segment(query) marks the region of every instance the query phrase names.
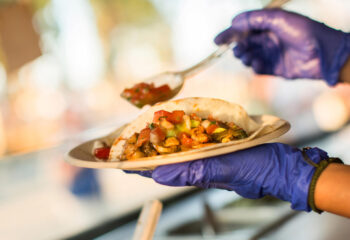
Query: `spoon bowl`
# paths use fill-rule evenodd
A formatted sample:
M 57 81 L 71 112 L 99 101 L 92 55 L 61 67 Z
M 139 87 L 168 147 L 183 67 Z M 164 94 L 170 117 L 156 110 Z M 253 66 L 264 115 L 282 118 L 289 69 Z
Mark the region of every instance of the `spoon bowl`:
M 221 46 L 213 53 L 198 63 L 193 66 L 182 71 L 167 71 L 156 75 L 146 79 L 141 83 L 136 84 L 132 88 L 124 90 L 121 96 L 137 107 L 141 108 L 146 104 L 153 105 L 158 102 L 167 100 L 171 99 L 177 95 L 183 87 L 185 80 L 197 74 L 209 66 L 214 63 L 225 53 L 229 50 L 235 45 L 235 41 L 230 44 Z M 151 97 L 144 94 L 145 90 L 148 94 L 149 90 L 153 94 Z M 158 91 L 161 87 L 163 90 L 166 85 L 165 91 Z M 132 95 L 138 99 L 141 101 L 135 101 Z M 130 94 L 124 94 L 129 91 L 133 92 Z M 145 84 L 142 86 L 140 85 Z

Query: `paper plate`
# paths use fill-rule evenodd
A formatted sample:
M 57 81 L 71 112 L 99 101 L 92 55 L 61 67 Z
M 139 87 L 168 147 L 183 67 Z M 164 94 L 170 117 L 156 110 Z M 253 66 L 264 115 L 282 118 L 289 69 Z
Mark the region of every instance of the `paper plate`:
M 176 153 L 164 155 L 160 155 L 153 157 L 142 158 L 130 161 L 116 161 L 112 162 L 102 161 L 94 157 L 92 153 L 94 142 L 98 140 L 111 144 L 116 137 L 121 133 L 125 126 L 118 129 L 107 136 L 89 141 L 82 144 L 69 151 L 65 158 L 66 161 L 71 164 L 79 167 L 94 168 L 114 168 L 126 170 L 151 170 L 158 166 L 195 160 L 229 153 L 248 148 L 268 142 L 286 133 L 290 128 L 290 124 L 286 121 L 277 117 L 269 115 L 261 115 L 257 116 L 251 116 L 261 127 L 253 136 L 249 136 L 251 139 L 245 142 L 233 141 L 226 143 L 215 144 L 207 147 Z

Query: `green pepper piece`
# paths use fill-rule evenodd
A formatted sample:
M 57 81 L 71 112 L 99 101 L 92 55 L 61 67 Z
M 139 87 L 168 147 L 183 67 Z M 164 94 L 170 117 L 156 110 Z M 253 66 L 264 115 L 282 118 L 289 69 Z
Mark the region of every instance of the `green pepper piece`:
M 200 121 L 196 120 L 191 120 L 191 128 L 195 128 L 199 126 L 200 125 Z

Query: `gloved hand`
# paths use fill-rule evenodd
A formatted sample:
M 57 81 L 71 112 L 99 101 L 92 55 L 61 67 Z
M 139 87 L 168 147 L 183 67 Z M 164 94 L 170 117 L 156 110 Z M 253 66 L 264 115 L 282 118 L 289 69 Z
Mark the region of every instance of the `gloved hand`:
M 302 78 L 323 79 L 330 85 L 335 85 L 339 80 L 339 73 L 350 54 L 350 34 L 330 28 L 325 25 L 298 14 L 277 9 L 266 9 L 256 11 L 244 12 L 233 19 L 231 27 L 220 33 L 214 40 L 216 44 L 220 45 L 229 43 L 233 37 L 241 36 L 239 41 L 234 49 L 234 53 L 236 57 L 241 59 L 244 64 L 252 67 L 255 72 L 261 74 L 267 74 L 281 76 L 290 79 Z
M 157 167 L 154 171 L 138 172 L 140 174 L 147 177 L 151 177 L 158 183 L 171 186 L 195 186 L 203 188 L 217 188 L 236 191 L 241 196 L 254 199 L 269 195 L 292 203 L 292 209 L 298 210 L 311 211 L 308 202 L 308 193 L 309 187 L 315 168 L 307 163 L 304 159 L 300 150 L 281 143 L 272 143 L 258 146 L 229 154 L 188 162 Z M 310 148 L 306 153 L 313 162 L 318 163 L 323 159 L 329 158 L 327 153 L 317 148 Z

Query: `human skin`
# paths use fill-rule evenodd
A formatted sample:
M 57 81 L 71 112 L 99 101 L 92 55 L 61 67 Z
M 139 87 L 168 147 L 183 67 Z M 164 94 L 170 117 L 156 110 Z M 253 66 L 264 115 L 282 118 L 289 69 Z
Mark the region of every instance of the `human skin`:
M 349 57 L 346 62 L 342 68 L 340 72 L 340 76 L 339 77 L 341 82 L 348 83 L 350 83 L 350 57 Z
M 319 178 L 316 184 L 315 193 L 315 204 L 318 209 L 329 212 L 346 217 L 350 218 L 350 166 L 341 164 L 333 163 L 328 166 L 322 173 Z
M 315 190 L 315 194 L 314 198 L 316 207 L 319 209 L 339 215 L 350 218 L 350 166 L 334 163 L 328 166 L 322 173 L 319 178 L 316 184 Z M 340 75 L 340 80 L 346 83 L 350 83 L 350 56 L 344 65 L 341 70 Z

